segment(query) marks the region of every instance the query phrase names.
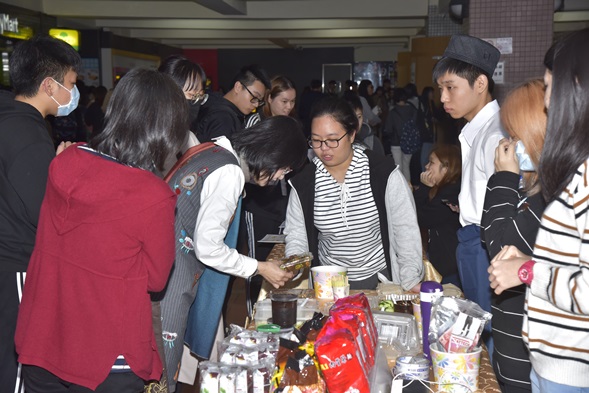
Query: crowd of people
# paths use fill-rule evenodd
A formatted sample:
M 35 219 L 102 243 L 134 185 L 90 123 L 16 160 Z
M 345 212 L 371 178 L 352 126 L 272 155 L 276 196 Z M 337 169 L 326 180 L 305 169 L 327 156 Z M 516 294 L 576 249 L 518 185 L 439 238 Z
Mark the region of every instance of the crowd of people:
M 226 94 L 206 90 L 204 68 L 177 54 L 163 60 L 158 69 L 135 68 L 126 74 L 111 92 L 100 86 L 90 91 L 76 80 L 82 66 L 80 56 L 65 42 L 41 34 L 19 44 L 9 60 L 12 92 L 0 91 L 0 384 L 12 392 L 108 392 L 177 391 L 180 383 L 193 383 L 200 360 L 216 357 L 214 343 L 224 335 L 222 309 L 231 276 L 245 278 L 255 289 L 263 279 L 278 289 L 297 276 L 279 268 L 280 261 L 267 260 L 270 249 L 258 242 L 265 234 L 286 234 L 286 256 L 313 252 L 312 265 L 346 266 L 351 289 L 375 289 L 379 283 L 395 283 L 408 292 L 419 292 L 426 258 L 442 274 L 442 282 L 457 285 L 466 296 L 494 315 L 484 336 L 502 392 L 589 392 L 589 311 L 583 293 L 588 293 L 589 127 L 589 54 L 584 49 L 589 36 L 587 28 L 563 37 L 545 52 L 545 78 L 525 81 L 508 94 L 501 107 L 493 95 L 493 73 L 501 54 L 488 42 L 466 35 L 454 35 L 433 70 L 432 81 L 439 88 L 441 108 L 434 101 L 435 88 L 425 87 L 420 96 L 414 84 L 393 88 L 388 80 L 376 89 L 370 80 L 348 81 L 340 92 L 334 80 L 323 88 L 317 79 L 300 98 L 293 81 L 283 74 L 270 77 L 260 65 L 241 67 Z M 456 142 L 439 134 L 446 118 L 466 121 Z

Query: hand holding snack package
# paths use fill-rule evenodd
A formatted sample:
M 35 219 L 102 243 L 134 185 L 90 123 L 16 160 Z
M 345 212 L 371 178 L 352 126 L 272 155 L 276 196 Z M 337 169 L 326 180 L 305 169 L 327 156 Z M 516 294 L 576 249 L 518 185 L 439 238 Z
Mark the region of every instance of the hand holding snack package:
M 289 256 L 282 259 L 281 262 L 280 268 L 287 271 L 292 272 L 296 272 L 300 270 L 300 269 L 309 268 L 311 264 L 313 257 L 312 253 L 308 252 L 303 254 L 293 255 Z
M 469 300 L 452 297 L 442 297 L 437 300 L 433 304 L 428 338 L 430 343 L 439 351 L 451 353 L 464 353 L 473 351 L 479 344 L 480 337 L 484 327 L 491 319 L 491 313 L 485 311 L 477 304 Z

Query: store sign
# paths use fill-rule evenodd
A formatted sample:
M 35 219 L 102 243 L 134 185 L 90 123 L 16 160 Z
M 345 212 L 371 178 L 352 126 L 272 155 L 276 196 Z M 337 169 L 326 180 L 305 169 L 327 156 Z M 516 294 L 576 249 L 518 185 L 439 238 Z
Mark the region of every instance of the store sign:
M 49 35 L 55 38 L 60 39 L 72 46 L 75 50 L 79 50 L 79 33 L 77 30 L 63 29 L 54 28 L 49 30 Z
M 7 14 L 0 14 L 0 34 L 4 35 L 6 31 L 7 32 L 18 34 L 19 30 L 18 25 L 18 19 L 16 18 L 11 19 L 9 15 Z

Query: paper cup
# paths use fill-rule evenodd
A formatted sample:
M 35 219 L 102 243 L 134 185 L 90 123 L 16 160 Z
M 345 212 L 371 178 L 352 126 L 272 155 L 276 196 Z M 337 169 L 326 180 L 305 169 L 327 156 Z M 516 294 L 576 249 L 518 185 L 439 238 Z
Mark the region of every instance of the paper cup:
M 319 266 L 311 268 L 311 272 L 316 299 L 332 300 L 334 299 L 334 295 L 331 281 L 333 277 L 340 276 L 347 276 L 347 268 L 335 266 Z
M 451 353 L 441 352 L 435 349 L 433 345 L 430 345 L 430 352 L 432 360 L 433 372 L 435 381 L 440 383 L 437 389 L 438 392 L 454 393 L 468 393 L 476 391 L 478 386 L 481 353 L 482 349 L 479 347 L 476 351 L 468 353 Z

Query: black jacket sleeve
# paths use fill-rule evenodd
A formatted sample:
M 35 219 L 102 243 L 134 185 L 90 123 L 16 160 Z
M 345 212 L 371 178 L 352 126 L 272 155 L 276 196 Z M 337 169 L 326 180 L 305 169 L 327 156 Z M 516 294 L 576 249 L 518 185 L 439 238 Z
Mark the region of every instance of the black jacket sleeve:
M 503 171 L 494 174 L 488 181 L 481 223 L 481 239 L 486 245 L 487 250 L 491 259 L 496 256 L 504 245 L 513 245 L 528 256 L 532 253 L 542 214 L 546 205 L 541 195 L 537 194 L 527 197 L 519 191 L 519 185 L 520 175 L 511 172 Z

